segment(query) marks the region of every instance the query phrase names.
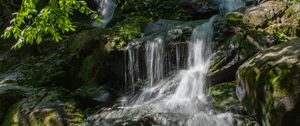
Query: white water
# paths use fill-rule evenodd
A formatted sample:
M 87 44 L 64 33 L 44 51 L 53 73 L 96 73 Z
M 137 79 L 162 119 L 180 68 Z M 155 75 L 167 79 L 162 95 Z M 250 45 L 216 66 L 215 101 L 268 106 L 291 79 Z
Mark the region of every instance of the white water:
M 115 9 L 117 6 L 117 4 L 113 1 L 115 0 L 94 0 L 96 1 L 98 5 L 98 10 L 96 10 L 100 13 L 102 22 L 101 23 L 95 22 L 93 22 L 93 26 L 101 28 L 105 28 L 108 23 L 109 23 L 113 16 Z
M 149 42 L 145 45 L 146 50 L 146 54 L 145 57 L 147 73 L 148 85 L 150 87 L 154 86 L 155 83 L 160 80 L 163 79 L 164 71 L 164 55 L 165 51 L 164 46 L 165 48 L 162 38 L 159 37 L 155 39 L 153 40 L 155 41 Z

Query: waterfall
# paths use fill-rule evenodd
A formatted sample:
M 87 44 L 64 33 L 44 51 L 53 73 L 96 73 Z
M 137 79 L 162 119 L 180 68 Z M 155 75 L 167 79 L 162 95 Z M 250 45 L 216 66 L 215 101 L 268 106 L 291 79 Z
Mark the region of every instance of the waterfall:
M 213 16 L 209 21 L 195 28 L 194 29 L 188 43 L 188 58 L 182 58 L 180 45 L 175 47 L 175 63 L 176 71 L 169 74 L 165 67 L 165 64 L 169 64 L 169 61 L 165 60 L 170 58 L 166 49 L 167 43 L 159 36 L 151 41 L 146 42 L 142 47 L 140 43 L 131 43 L 128 48 L 127 77 L 128 83 L 135 93 L 133 96 L 123 97 L 120 101 L 123 106 L 116 110 L 109 110 L 88 118 L 88 120 L 93 120 L 93 125 L 109 126 L 113 124 L 128 125 L 129 122 L 136 122 L 148 120 L 150 124 L 152 120 L 154 125 L 172 126 L 230 126 L 234 125 L 234 120 L 231 113 L 220 113 L 213 109 L 212 108 L 207 99 L 206 89 L 207 89 L 206 77 L 210 64 L 211 53 L 210 44 L 212 42 L 214 27 L 213 25 L 216 20 L 216 16 Z M 238 9 L 243 5 L 240 0 L 224 0 L 220 7 L 223 12 L 227 12 Z M 139 93 L 134 91 L 135 87 L 140 79 L 147 79 L 146 83 Z M 181 63 L 179 62 L 187 62 L 186 69 L 178 70 Z M 140 52 L 144 52 L 145 59 L 139 59 Z M 145 70 L 141 69 L 144 65 Z M 141 51 L 143 46 L 145 49 Z M 142 74 L 145 72 L 145 76 Z
M 204 93 L 205 87 L 205 82 L 206 74 L 208 70 L 209 66 L 209 57 L 211 53 L 210 52 L 209 46 L 207 44 L 211 42 L 211 39 L 213 35 L 213 27 L 212 25 L 215 18 L 214 17 L 209 20 L 210 21 L 200 26 L 197 26 L 193 31 L 189 44 L 188 51 L 189 49 L 188 64 L 189 69 L 181 71 L 180 76 L 180 81 L 179 85 L 176 90 L 175 94 L 172 97 L 172 102 L 179 102 L 182 100 L 184 105 L 187 101 L 188 101 L 196 97 L 203 102 L 207 101 L 206 100 L 205 91 Z M 193 111 L 195 110 L 190 110 Z
M 115 2 L 113 1 L 115 0 L 95 0 L 98 5 L 98 10 L 96 10 L 100 13 L 101 17 L 101 21 L 102 19 L 101 23 L 95 22 L 93 22 L 93 26 L 101 28 L 105 28 L 108 23 L 109 23 L 113 16 L 115 9 L 117 6 Z

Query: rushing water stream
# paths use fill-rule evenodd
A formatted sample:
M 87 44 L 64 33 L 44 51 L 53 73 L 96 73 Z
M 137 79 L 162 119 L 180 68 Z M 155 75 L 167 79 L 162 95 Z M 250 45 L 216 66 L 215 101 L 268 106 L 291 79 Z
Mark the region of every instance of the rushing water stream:
M 160 36 L 152 41 L 145 44 L 145 56 L 146 73 L 145 75 L 141 75 L 142 72 L 140 64 L 139 54 L 140 48 L 138 43 L 133 43 L 128 50 L 128 61 L 126 77 L 127 79 L 127 86 L 135 95 L 128 98 L 124 97 L 122 100 L 122 107 L 112 110 L 106 110 L 100 113 L 94 115 L 88 118 L 89 122 L 93 125 L 105 126 L 120 125 L 137 125 L 142 123 L 145 124 L 171 126 L 229 126 L 234 125 L 234 120 L 231 113 L 220 113 L 212 109 L 207 99 L 206 94 L 207 85 L 206 84 L 206 75 L 210 64 L 211 52 L 209 43 L 211 43 L 213 35 L 213 24 L 215 20 L 215 15 L 209 21 L 196 27 L 193 31 L 188 44 L 188 49 L 187 68 L 182 70 L 178 70 L 180 64 L 181 58 L 179 54 L 180 50 L 176 48 L 176 72 L 166 71 L 165 65 L 167 61 L 165 60 L 166 52 L 165 48 L 166 44 Z M 239 0 L 225 0 L 220 3 L 220 7 L 223 13 L 237 9 L 244 6 L 243 2 Z M 136 92 L 135 87 L 140 83 L 139 76 L 146 76 L 147 81 L 146 84 L 141 92 Z

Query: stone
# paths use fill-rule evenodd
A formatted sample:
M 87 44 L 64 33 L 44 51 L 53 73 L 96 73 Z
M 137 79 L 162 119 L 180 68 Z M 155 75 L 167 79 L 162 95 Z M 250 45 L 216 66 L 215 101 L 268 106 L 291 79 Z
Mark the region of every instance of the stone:
M 277 18 L 278 18 L 278 16 L 282 15 L 287 8 L 287 7 L 284 3 L 276 1 L 268 1 L 266 2 L 261 4 L 257 6 L 256 6 L 246 9 L 245 15 L 249 17 L 248 18 L 249 22 L 256 26 L 260 26 L 261 27 L 267 24 L 269 20 L 273 20 Z
M 240 96 L 243 104 L 248 111 L 256 113 L 257 117 L 261 125 L 283 126 L 284 125 L 300 125 L 298 119 L 300 115 L 299 107 L 300 101 L 300 89 L 299 91 L 300 85 L 300 42 L 299 38 L 291 41 L 280 44 L 265 50 L 259 53 L 244 63 L 239 69 L 237 73 L 237 79 L 240 89 L 243 93 L 239 94 L 245 94 Z
M 83 114 L 79 111 L 73 103 L 61 101 L 62 97 L 66 95 L 65 91 L 57 89 L 51 89 L 54 91 L 50 91 L 47 89 L 40 89 L 34 92 L 35 94 L 18 102 L 12 106 L 9 110 L 9 112 L 6 116 L 2 126 L 21 126 L 34 125 L 41 126 L 39 125 L 52 126 L 76 126 L 82 123 L 84 118 Z

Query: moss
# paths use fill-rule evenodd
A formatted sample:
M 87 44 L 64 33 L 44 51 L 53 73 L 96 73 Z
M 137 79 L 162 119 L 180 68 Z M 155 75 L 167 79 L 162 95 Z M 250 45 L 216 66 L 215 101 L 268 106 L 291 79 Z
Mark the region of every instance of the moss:
M 244 15 L 241 13 L 235 12 L 233 12 L 226 15 L 226 17 L 227 21 L 231 24 L 236 25 L 242 25 L 246 23 L 247 22 L 244 18 Z
M 80 69 L 79 76 L 83 78 L 87 78 L 85 79 L 91 78 L 91 76 L 90 78 L 91 74 L 95 67 L 97 63 L 97 61 L 95 57 L 94 58 L 92 54 L 91 56 L 88 56 L 83 62 Z
M 209 91 L 209 93 L 212 98 L 212 102 L 214 105 L 216 107 L 220 109 L 228 108 L 229 107 L 236 104 L 239 104 L 239 102 L 235 94 L 235 89 L 237 84 L 234 80 L 233 82 L 226 82 L 222 84 L 219 84 L 210 88 Z
M 4 121 L 1 125 L 2 126 L 19 126 L 19 110 L 21 102 L 14 104 L 11 108 L 10 107 L 8 111 L 9 113 L 5 116 Z
M 226 58 L 227 58 L 225 53 L 222 52 L 218 53 L 217 53 L 215 57 L 212 59 L 214 59 L 211 66 L 210 65 L 209 72 L 208 71 L 209 75 L 212 75 L 218 72 L 220 68 L 221 66 L 222 68 L 222 65 L 226 62 Z
M 246 95 L 243 100 L 243 104 L 249 112 L 254 112 L 258 115 L 258 119 L 262 119 L 264 123 L 268 123 L 275 118 L 281 118 L 279 117 L 275 117 L 273 113 L 278 114 L 278 111 L 282 111 L 280 115 L 284 115 L 285 110 L 281 110 L 285 108 L 275 108 L 277 102 L 282 98 L 289 97 L 294 93 L 299 91 L 299 69 L 299 59 L 295 57 L 299 57 L 299 54 L 294 52 L 299 52 L 300 43 L 299 45 L 299 38 L 290 42 L 280 44 L 272 48 L 265 50 L 249 60 L 239 69 L 238 74 L 240 84 L 246 91 Z
M 29 124 L 32 126 L 63 126 L 63 123 L 60 121 L 62 121 L 57 113 L 53 112 L 33 112 L 33 114 L 32 112 L 29 120 Z

